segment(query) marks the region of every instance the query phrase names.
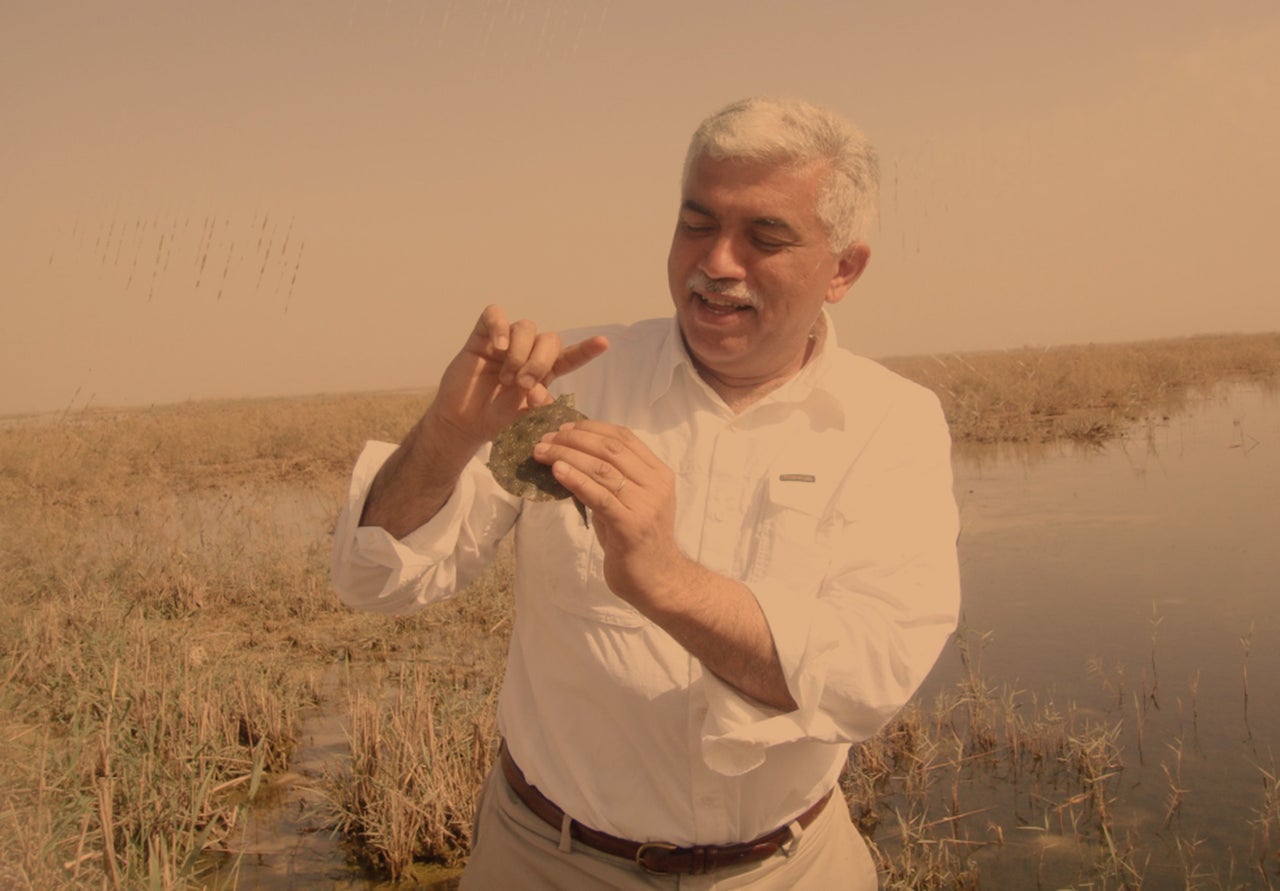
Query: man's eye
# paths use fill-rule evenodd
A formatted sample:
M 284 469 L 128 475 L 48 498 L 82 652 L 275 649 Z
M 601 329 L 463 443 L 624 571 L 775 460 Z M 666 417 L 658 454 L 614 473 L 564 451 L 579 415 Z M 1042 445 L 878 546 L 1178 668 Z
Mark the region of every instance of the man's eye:
M 754 237 L 753 242 L 758 249 L 771 252 L 780 250 L 788 246 L 788 243 L 760 237 Z
M 684 231 L 691 234 L 705 234 L 713 231 L 713 226 L 705 223 L 682 220 L 680 225 Z

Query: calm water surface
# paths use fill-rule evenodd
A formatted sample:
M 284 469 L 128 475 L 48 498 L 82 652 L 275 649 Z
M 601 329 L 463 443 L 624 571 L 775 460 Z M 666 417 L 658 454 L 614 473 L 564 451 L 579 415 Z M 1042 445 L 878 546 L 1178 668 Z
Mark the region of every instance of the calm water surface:
M 1125 440 L 1094 449 L 1058 448 L 1038 454 L 980 453 L 957 456 L 956 491 L 962 517 L 961 552 L 965 625 L 988 636 L 981 662 L 986 679 L 1057 703 L 1110 725 L 1123 720 L 1124 772 L 1117 784 L 1120 826 L 1144 837 L 1197 839 L 1199 863 L 1224 877 L 1234 870 L 1245 888 L 1258 881 L 1253 820 L 1263 803 L 1262 769 L 1275 776 L 1280 725 L 1280 397 L 1257 387 L 1226 389 L 1183 416 L 1136 429 Z M 1183 807 L 1170 827 L 1162 826 L 1170 785 L 1161 765 L 1176 768 L 1172 746 L 1182 748 Z M 930 691 L 954 682 L 961 675 L 956 653 L 948 653 L 927 685 Z M 1134 693 L 1155 690 L 1139 746 Z M 1015 849 L 992 857 L 986 876 L 1005 874 L 998 863 L 1027 855 Z M 1159 863 L 1147 874 L 1154 887 L 1168 887 Z

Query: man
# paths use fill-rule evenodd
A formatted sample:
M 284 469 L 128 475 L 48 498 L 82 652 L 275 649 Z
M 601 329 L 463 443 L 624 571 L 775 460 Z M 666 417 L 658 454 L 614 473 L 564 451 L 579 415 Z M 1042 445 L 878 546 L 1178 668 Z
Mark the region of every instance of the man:
M 498 710 L 504 748 L 483 792 L 464 888 L 875 888 L 875 869 L 836 785 L 850 745 L 877 732 L 915 691 L 956 624 L 959 597 L 948 433 L 933 394 L 839 348 L 825 306 L 840 301 L 868 263 L 866 236 L 876 189 L 876 157 L 859 132 L 835 114 L 803 103 L 748 99 L 707 118 L 690 142 L 668 268 L 675 317 L 559 337 L 489 306 L 442 377 L 436 399 L 399 447 L 371 443 L 360 458 L 335 542 L 334 579 L 344 601 L 358 608 L 401 613 L 456 593 L 489 562 L 500 539 L 514 529 L 516 617 Z M 488 442 L 520 413 L 569 391 L 588 418 L 546 436 L 534 453 L 590 511 L 587 527 L 569 501 L 526 502 L 501 490 L 485 465 Z

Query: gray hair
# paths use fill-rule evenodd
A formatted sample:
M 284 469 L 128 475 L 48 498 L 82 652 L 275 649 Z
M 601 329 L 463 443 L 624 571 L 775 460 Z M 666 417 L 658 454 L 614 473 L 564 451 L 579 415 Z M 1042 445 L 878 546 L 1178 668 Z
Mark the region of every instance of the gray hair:
M 704 120 L 692 136 L 686 155 L 682 182 L 687 182 L 692 166 L 703 155 L 714 160 L 737 160 L 800 165 L 815 162 L 827 162 L 831 167 L 819 195 L 817 212 L 828 233 L 832 251 L 840 253 L 852 243 L 865 238 L 876 213 L 879 185 L 878 159 L 875 150 L 860 131 L 837 113 L 802 101 L 766 98 L 749 98 L 732 103 Z

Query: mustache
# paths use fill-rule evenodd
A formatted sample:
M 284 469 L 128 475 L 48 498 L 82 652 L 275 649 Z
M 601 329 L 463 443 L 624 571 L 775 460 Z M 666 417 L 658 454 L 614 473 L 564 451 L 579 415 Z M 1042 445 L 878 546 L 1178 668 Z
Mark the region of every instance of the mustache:
M 689 277 L 685 285 L 689 290 L 707 294 L 715 294 L 741 301 L 754 308 L 759 308 L 763 301 L 758 293 L 741 281 L 721 279 L 712 279 L 700 271 L 695 271 Z

